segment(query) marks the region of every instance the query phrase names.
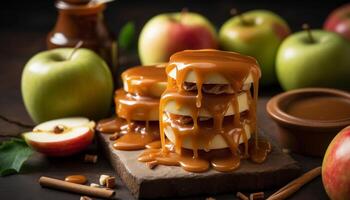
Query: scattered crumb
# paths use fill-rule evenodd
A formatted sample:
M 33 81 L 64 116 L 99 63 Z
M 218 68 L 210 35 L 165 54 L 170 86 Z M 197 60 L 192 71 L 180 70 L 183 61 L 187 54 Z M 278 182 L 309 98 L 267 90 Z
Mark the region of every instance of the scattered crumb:
M 108 177 L 109 178 L 111 176 L 102 174 L 101 176 L 100 174 L 99 183 L 99 184 L 103 186 L 106 185 L 106 181 Z
M 85 154 L 84 158 L 84 162 L 91 163 L 96 163 L 97 162 L 98 156 L 97 155 Z
M 151 161 L 146 163 L 146 164 L 150 169 L 154 169 L 158 164 L 159 163 L 155 160 L 156 161 Z
M 93 199 L 87 196 L 82 196 L 81 195 L 80 200 L 91 200 Z
M 115 177 L 108 177 L 105 182 L 106 182 L 106 187 L 110 189 L 113 189 L 115 186 Z
M 289 154 L 291 151 L 290 149 L 284 148 L 282 150 L 283 153 Z
M 251 193 L 249 197 L 249 200 L 263 200 L 264 198 L 264 192 L 258 192 L 256 193 Z
M 236 197 L 237 197 L 242 200 L 249 200 L 249 198 L 247 196 L 240 192 L 238 192 L 236 193 Z
M 91 183 L 90 186 L 91 187 L 95 187 L 99 188 L 100 186 L 100 185 L 95 183 Z

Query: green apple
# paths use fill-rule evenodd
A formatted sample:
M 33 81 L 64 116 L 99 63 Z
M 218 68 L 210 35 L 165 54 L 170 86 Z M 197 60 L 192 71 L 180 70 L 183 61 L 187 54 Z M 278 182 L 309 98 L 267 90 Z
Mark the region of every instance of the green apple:
M 278 79 L 281 85 L 285 90 L 289 90 L 297 88 L 310 87 L 333 87 L 343 89 L 350 89 L 350 43 L 348 42 L 338 34 L 321 30 L 311 30 L 309 35 L 307 31 L 302 31 L 294 34 L 285 39 L 279 48 L 276 60 L 276 68 Z
M 41 52 L 37 54 L 29 60 L 24 69 L 22 75 L 21 86 L 24 103 L 27 110 L 34 122 L 38 123 L 52 119 L 73 116 L 84 116 L 93 119 L 99 119 L 106 116 L 109 112 L 111 106 L 113 94 L 113 81 L 112 76 L 104 60 L 91 50 L 85 49 L 77 49 L 70 59 L 67 58 L 73 53 L 73 48 L 62 48 Z
M 221 48 L 228 51 L 233 51 L 252 56 L 257 59 L 261 67 L 262 75 L 261 83 L 265 85 L 273 84 L 276 80 L 275 69 L 275 59 L 278 48 L 283 39 L 290 34 L 290 29 L 286 22 L 279 16 L 271 11 L 263 10 L 253 10 L 241 14 L 230 19 L 224 23 L 219 32 L 219 39 Z
M 139 55 L 143 65 L 148 65 L 168 62 L 170 56 L 176 52 L 188 49 L 201 49 L 210 48 L 217 49 L 217 37 L 216 32 L 213 26 L 206 18 L 199 14 L 190 12 L 182 12 L 180 13 L 168 13 L 157 15 L 147 22 L 141 32 L 138 45 Z

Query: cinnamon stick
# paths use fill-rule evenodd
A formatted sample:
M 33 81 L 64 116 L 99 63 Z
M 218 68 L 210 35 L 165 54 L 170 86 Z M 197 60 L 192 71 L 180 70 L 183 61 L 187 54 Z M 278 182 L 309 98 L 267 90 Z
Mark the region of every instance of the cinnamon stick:
M 111 190 L 108 190 L 100 188 L 91 187 L 84 185 L 77 184 L 63 181 L 58 179 L 51 178 L 42 176 L 39 180 L 40 185 L 43 187 L 51 188 L 80 194 L 102 198 L 110 198 L 115 195 L 115 191 Z
M 312 180 L 321 174 L 321 167 L 317 167 L 307 172 L 298 178 L 292 181 L 285 186 L 280 189 L 269 197 L 267 200 L 282 200 L 287 198 L 293 194 L 297 191 L 304 185 Z

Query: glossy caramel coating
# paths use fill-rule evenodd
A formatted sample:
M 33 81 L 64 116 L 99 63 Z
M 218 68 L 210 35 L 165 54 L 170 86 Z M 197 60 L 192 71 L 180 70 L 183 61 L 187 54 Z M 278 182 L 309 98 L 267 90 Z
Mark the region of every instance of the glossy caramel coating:
M 165 71 L 165 65 L 155 65 L 153 66 L 138 66 L 130 68 L 123 72 L 121 76 L 123 81 L 124 89 L 126 92 L 134 94 L 134 95 L 150 97 L 160 97 L 166 88 L 167 82 L 167 77 Z
M 264 161 L 271 148 L 268 142 L 258 140 L 256 128 L 256 109 L 258 90 L 258 81 L 261 75 L 259 67 L 255 59 L 251 57 L 245 56 L 237 53 L 212 50 L 188 50 L 173 54 L 166 69 L 168 76 L 168 88 L 161 98 L 159 112 L 160 116 L 166 115 L 166 118 L 160 117 L 160 134 L 162 149 L 152 149 L 146 152 L 139 157 L 139 161 L 145 162 L 156 160 L 159 164 L 170 165 L 177 165 L 183 167 L 186 171 L 201 172 L 209 169 L 210 163 L 217 171 L 231 171 L 239 167 L 241 158 L 250 158 L 254 162 L 260 163 Z M 202 90 L 204 84 L 208 84 L 208 78 L 214 74 L 230 85 L 233 92 L 217 94 L 208 94 Z M 246 112 L 242 112 L 239 105 L 238 98 L 244 87 L 249 76 L 253 81 L 253 96 L 248 89 L 246 101 L 248 102 L 249 108 Z M 189 110 L 186 116 L 176 115 L 166 112 L 165 107 L 171 101 L 176 101 L 179 108 L 184 107 Z M 220 150 L 218 154 L 210 153 L 219 151 L 208 148 L 211 141 L 217 134 L 223 137 L 228 147 Z M 195 74 L 195 89 L 194 94 L 188 95 L 185 85 L 189 73 Z M 164 129 L 171 127 L 175 140 L 172 148 L 168 148 Z M 199 114 L 201 109 L 207 109 L 211 117 L 210 122 L 203 120 Z M 191 149 L 183 149 L 183 140 L 191 138 Z M 245 127 L 247 124 L 254 136 L 254 140 L 249 140 Z M 199 148 L 200 144 L 204 144 L 208 147 L 203 149 L 209 153 L 203 153 Z M 231 106 L 234 111 L 234 115 L 225 116 Z M 176 70 L 176 79 L 169 76 L 169 72 Z M 243 141 L 242 145 L 239 141 Z
M 157 98 L 148 97 L 140 96 L 136 96 L 126 92 L 124 90 L 120 89 L 115 92 L 115 95 L 116 113 L 118 117 L 125 119 L 128 121 L 158 121 L 159 117 L 159 99 Z

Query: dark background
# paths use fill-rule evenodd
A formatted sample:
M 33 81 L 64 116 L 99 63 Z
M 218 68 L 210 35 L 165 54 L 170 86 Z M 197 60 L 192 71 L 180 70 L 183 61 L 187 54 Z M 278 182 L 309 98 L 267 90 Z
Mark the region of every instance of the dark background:
M 253 9 L 267 9 L 275 12 L 283 17 L 289 24 L 293 31 L 299 31 L 302 23 L 309 23 L 312 28 L 321 28 L 324 21 L 328 14 L 337 7 L 350 1 L 343 0 L 333 1 L 318 1 L 306 0 L 300 1 L 288 0 L 270 0 L 272 1 L 256 0 L 252 1 L 248 0 L 242 0 L 238 1 L 230 0 L 116 0 L 109 4 L 105 13 L 106 20 L 110 28 L 116 33 L 118 33 L 122 25 L 129 21 L 134 21 L 139 31 L 142 28 L 143 24 L 154 15 L 165 12 L 176 12 L 186 7 L 191 11 L 197 12 L 206 16 L 219 29 L 222 24 L 230 17 L 229 10 L 234 7 L 241 12 Z M 1 32 L 36 32 L 45 33 L 49 32 L 55 23 L 57 12 L 54 6 L 54 0 L 32 0 L 13 1 L 3 1 L 0 7 L 0 18 Z
M 52 29 L 56 21 L 57 13 L 53 0 L 24 0 L 20 1 L 9 0 L 1 2 L 0 13 L 0 114 L 9 118 L 28 124 L 32 123 L 23 105 L 20 89 L 21 72 L 25 64 L 35 53 L 45 50 L 45 41 L 47 33 Z M 111 30 L 118 34 L 121 27 L 128 21 L 134 21 L 139 33 L 144 23 L 154 15 L 165 12 L 176 12 L 185 7 L 192 11 L 203 14 L 218 28 L 230 17 L 229 10 L 234 7 L 242 12 L 253 9 L 268 9 L 282 16 L 289 24 L 293 31 L 298 31 L 303 23 L 309 23 L 312 28 L 321 28 L 324 21 L 328 14 L 337 7 L 350 1 L 315 1 L 307 0 L 299 1 L 291 0 L 287 1 L 283 0 L 264 1 L 260 0 L 251 1 L 245 0 L 238 1 L 220 0 L 117 0 L 109 4 L 104 16 Z M 48 159 L 37 154 L 26 164 L 21 174 L 0 178 L 0 199 L 23 199 L 27 200 L 48 199 L 79 199 L 78 195 L 43 189 L 37 184 L 38 177 L 43 175 L 61 178 L 70 173 L 86 173 L 94 182 L 102 172 L 113 175 L 114 171 L 102 157 L 97 166 L 82 165 L 81 160 L 75 158 L 61 159 Z M 278 134 L 276 126 L 267 115 L 265 108 L 266 103 L 270 97 L 281 90 L 274 88 L 263 88 L 263 93 L 260 97 L 258 112 L 259 124 L 263 131 L 274 137 Z M 294 195 L 292 199 L 327 199 L 319 176 L 316 180 L 306 186 L 300 191 Z M 0 141 L 22 133 L 23 129 L 0 120 Z M 318 158 L 313 158 L 292 154 L 293 158 L 300 162 L 304 171 L 320 165 L 322 160 Z M 131 198 L 130 194 L 118 178 L 117 196 L 121 199 L 127 199 Z M 234 199 L 232 194 L 217 196 L 216 199 Z M 188 199 L 205 199 L 204 197 Z
M 35 54 L 46 49 L 46 35 L 54 26 L 57 16 L 57 11 L 54 5 L 54 0 L 9 0 L 1 2 L 0 11 L 0 92 L 2 92 L 0 100 L 0 110 L 2 115 L 29 123 L 32 123 L 24 109 L 20 92 L 20 80 L 22 70 L 26 62 Z M 281 15 L 289 24 L 293 31 L 297 31 L 301 29 L 301 25 L 306 22 L 313 28 L 321 28 L 324 21 L 330 12 L 341 5 L 350 2 L 345 0 L 331 1 L 318 1 L 306 0 L 300 1 L 288 0 L 272 0 L 270 1 L 258 0 L 251 1 L 247 0 L 234 1 L 230 0 L 116 0 L 113 2 L 109 3 L 105 13 L 105 19 L 110 29 L 117 35 L 122 26 L 129 21 L 133 21 L 136 25 L 137 31 L 137 36 L 146 21 L 156 14 L 167 12 L 177 12 L 184 8 L 188 8 L 191 11 L 198 12 L 206 16 L 219 29 L 222 24 L 230 17 L 229 10 L 234 7 L 238 9 L 242 12 L 254 9 L 269 9 Z M 121 68 L 128 67 L 137 63 L 136 51 L 131 57 L 132 62 L 128 62 L 130 54 L 126 56 L 122 54 L 121 63 Z M 12 128 L 0 129 L 0 135 L 13 135 L 18 134 L 19 129 L 15 126 L 9 125 L 0 121 L 0 125 L 6 125 Z M 261 88 L 263 94 L 271 88 Z

